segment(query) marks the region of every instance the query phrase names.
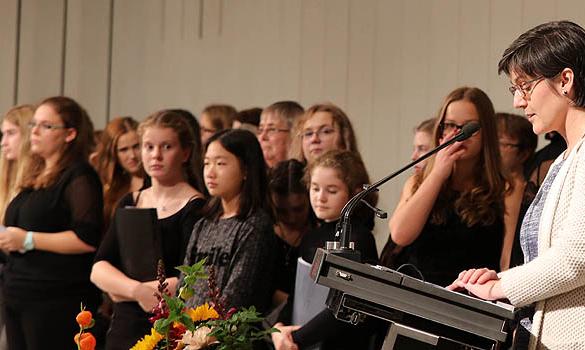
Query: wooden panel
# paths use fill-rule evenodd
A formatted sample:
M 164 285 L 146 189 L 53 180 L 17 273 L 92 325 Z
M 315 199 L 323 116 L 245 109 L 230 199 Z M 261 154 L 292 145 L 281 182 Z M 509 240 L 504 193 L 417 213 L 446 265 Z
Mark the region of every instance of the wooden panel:
M 65 17 L 64 0 L 47 1 L 43 0 L 22 0 L 22 12 L 19 63 L 18 103 L 37 102 L 45 97 L 62 94 L 63 52 L 63 44 Z
M 110 0 L 68 0 L 68 7 L 67 38 L 64 94 L 74 98 L 86 108 L 94 123 L 95 128 L 103 128 L 107 123 L 109 117 L 107 113 L 108 91 L 108 68 L 110 51 L 109 47 L 110 25 Z
M 15 76 L 16 78 L 17 46 L 18 22 L 17 23 L 18 5 L 19 0 L 0 0 L 0 13 L 4 14 L 2 22 L 0 21 L 0 48 L 0 77 L 0 116 L 15 104 L 16 93 Z

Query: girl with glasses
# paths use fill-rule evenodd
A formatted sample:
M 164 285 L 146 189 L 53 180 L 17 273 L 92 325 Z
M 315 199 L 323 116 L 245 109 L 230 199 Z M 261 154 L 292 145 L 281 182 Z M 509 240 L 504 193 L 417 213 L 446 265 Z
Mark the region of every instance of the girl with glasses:
M 482 264 L 499 271 L 502 245 L 504 237 L 504 201 L 505 179 L 501 170 L 493 105 L 487 95 L 479 88 L 463 87 L 454 90 L 446 97 L 437 117 L 437 121 L 433 134 L 433 146 L 437 146 L 456 135 L 460 127 L 468 123 L 480 123 L 481 130 L 463 142 L 457 142 L 445 148 L 429 160 L 421 177 L 414 175 L 407 181 L 398 204 L 389 222 L 392 241 L 401 246 L 407 247 L 407 262 L 415 266 L 426 281 L 443 286 L 448 285 L 464 266 L 471 264 Z
M 483 267 L 463 270 L 449 289 L 466 289 L 479 297 L 489 300 L 506 299 L 515 306 L 521 307 L 535 304 L 535 315 L 522 320 L 518 333 L 527 335 L 530 349 L 572 349 L 585 348 L 585 235 L 585 194 L 583 190 L 585 186 L 585 63 L 582 56 L 585 51 L 585 29 L 574 23 L 566 21 L 544 23 L 529 30 L 516 39 L 505 51 L 499 63 L 499 72 L 507 73 L 513 85 L 521 87 L 541 77 L 539 84 L 531 83 L 530 94 L 514 91 L 513 105 L 523 110 L 535 133 L 539 134 L 556 131 L 564 138 L 568 149 L 555 160 L 525 216 L 520 232 L 525 261 L 523 265 L 498 273 L 491 268 L 476 264 L 467 267 Z

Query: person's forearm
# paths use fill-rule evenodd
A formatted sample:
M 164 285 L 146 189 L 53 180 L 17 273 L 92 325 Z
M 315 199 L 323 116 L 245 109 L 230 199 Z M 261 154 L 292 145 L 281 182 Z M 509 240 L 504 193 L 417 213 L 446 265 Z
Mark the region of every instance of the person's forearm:
M 428 176 L 418 189 L 411 197 L 396 208 L 389 222 L 389 226 L 392 239 L 395 243 L 401 246 L 406 246 L 414 242 L 422 230 L 428 219 L 443 184 L 442 180 L 433 176 Z
M 134 292 L 140 283 L 140 282 L 130 278 L 108 262 L 103 260 L 94 263 L 90 276 L 90 280 L 103 291 L 117 295 L 130 300 L 134 300 Z
M 84 242 L 72 231 L 68 229 L 68 231 L 59 232 L 55 233 L 33 232 L 33 239 L 35 250 L 40 250 L 63 254 L 80 254 L 94 252 L 96 248 Z

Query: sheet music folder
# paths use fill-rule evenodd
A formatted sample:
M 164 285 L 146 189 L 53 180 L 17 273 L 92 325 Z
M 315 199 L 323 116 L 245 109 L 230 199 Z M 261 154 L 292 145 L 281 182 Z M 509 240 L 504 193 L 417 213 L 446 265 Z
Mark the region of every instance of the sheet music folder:
M 115 215 L 115 221 L 117 238 L 120 252 L 121 267 L 126 275 L 131 278 L 142 282 L 155 280 L 157 276 L 157 267 L 158 261 L 161 257 L 161 251 L 158 230 L 156 209 L 152 208 L 143 208 L 127 207 L 117 209 Z

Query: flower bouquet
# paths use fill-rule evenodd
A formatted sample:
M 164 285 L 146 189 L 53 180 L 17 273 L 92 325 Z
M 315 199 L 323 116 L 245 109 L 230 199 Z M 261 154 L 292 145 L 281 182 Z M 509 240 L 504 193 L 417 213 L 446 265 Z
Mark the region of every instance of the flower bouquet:
M 253 306 L 239 310 L 232 308 L 226 309 L 226 302 L 216 284 L 214 268 L 210 266 L 208 274 L 204 267 L 206 258 L 190 266 L 181 266 L 177 267 L 184 275 L 178 296 L 171 296 L 168 291 L 163 264 L 159 261 L 158 272 L 158 279 L 159 283 L 157 296 L 159 303 L 153 310 L 153 315 L 149 320 L 154 323 L 150 334 L 141 339 L 131 350 L 197 350 L 201 349 L 230 350 L 252 350 L 254 342 L 263 339 L 273 332 L 278 331 L 274 328 L 267 330 L 262 330 L 258 326 L 262 319 L 259 314 Z M 192 308 L 185 306 L 194 293 L 193 287 L 198 279 L 208 279 L 210 302 Z

